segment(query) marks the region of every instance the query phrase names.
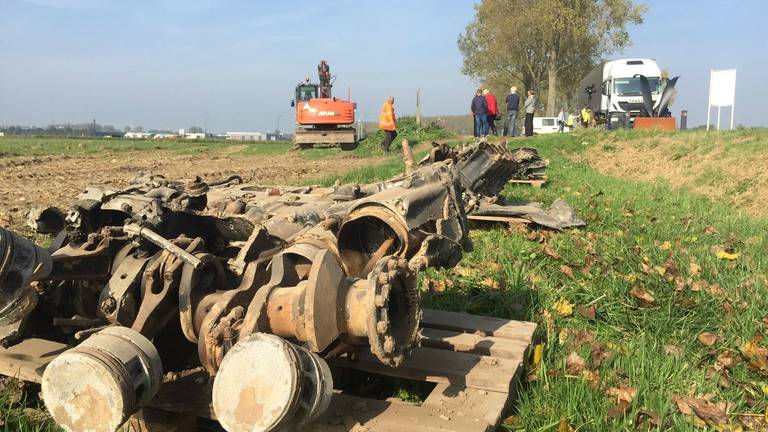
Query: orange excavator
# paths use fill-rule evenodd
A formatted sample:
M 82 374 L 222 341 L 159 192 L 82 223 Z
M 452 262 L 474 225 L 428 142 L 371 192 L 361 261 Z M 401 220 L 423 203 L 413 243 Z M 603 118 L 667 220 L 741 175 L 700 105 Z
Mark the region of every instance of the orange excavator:
M 297 127 L 295 131 L 293 140 L 295 149 L 303 149 L 315 147 L 339 147 L 343 150 L 351 150 L 357 147 L 358 141 L 357 132 L 354 127 L 356 103 L 349 100 L 336 99 L 332 95 L 332 87 L 336 76 L 331 76 L 328 63 L 323 59 L 318 66 L 319 84 L 310 82 L 309 78 L 298 84 L 295 89 L 295 99 L 290 103 L 296 110 L 296 119 Z

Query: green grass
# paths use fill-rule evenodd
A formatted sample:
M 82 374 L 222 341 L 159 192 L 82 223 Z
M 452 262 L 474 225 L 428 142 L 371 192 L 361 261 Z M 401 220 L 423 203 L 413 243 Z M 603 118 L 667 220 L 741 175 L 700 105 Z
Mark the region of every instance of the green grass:
M 536 147 L 551 161 L 548 186 L 542 189 L 508 187 L 506 196 L 549 203 L 557 197 L 566 199 L 588 222 L 586 229 L 566 231 L 545 240 L 562 257 L 558 260 L 545 254 L 541 243 L 498 227 L 471 232 L 475 248 L 459 265 L 472 271 L 431 271 L 428 277 L 444 281 L 445 291 L 429 293 L 424 301 L 427 306 L 537 322 L 545 348 L 543 359 L 534 380 L 526 385 L 506 429 L 533 431 L 557 429 L 561 416 L 576 430 L 630 430 L 637 410 L 644 408 L 659 413 L 668 429 L 696 430 L 671 402 L 671 396 L 714 393 L 714 400 L 734 403 L 733 412 L 765 412 L 767 400 L 760 388 L 768 381 L 740 363 L 729 373 L 730 387 L 722 388 L 704 373 L 722 351 L 737 354 L 740 344 L 767 330 L 761 320 L 768 310 L 766 286 L 768 221 L 739 216 L 727 203 L 715 203 L 706 198 L 658 184 L 647 184 L 604 176 L 570 158 L 587 146 L 614 139 L 637 139 L 650 134 L 634 131 L 619 137 L 599 133 L 538 137 L 524 143 Z M 559 337 L 587 330 L 602 347 L 614 355 L 597 368 L 590 364 L 591 344 L 562 344 Z M 607 410 L 617 403 L 604 392 L 622 383 L 637 389 L 637 395 L 622 419 L 608 419 Z M 591 384 L 585 375 L 568 373 L 565 358 L 575 349 L 599 378 L 599 384 Z M 636 285 L 653 293 L 655 300 L 650 306 L 643 306 L 629 291 Z M 657 271 L 673 265 L 681 281 L 690 280 L 689 286 L 677 291 L 674 277 L 666 278 Z M 714 249 L 731 247 L 741 255 L 734 261 L 718 260 Z M 717 342 L 709 349 L 697 341 L 697 336 L 705 331 L 719 334 Z M 589 320 L 576 313 L 578 306 L 596 305 L 597 319 Z M 685 352 L 680 360 L 664 355 L 663 345 L 677 345 Z M 573 315 L 560 316 L 555 303 L 564 299 L 574 305 Z M 722 292 L 690 289 L 697 280 L 721 286 Z M 702 275 L 691 274 L 690 262 L 700 265 Z M 563 264 L 573 269 L 573 279 L 559 270 Z M 488 288 L 488 280 L 501 281 L 499 289 Z M 651 272 L 644 273 L 641 265 L 645 262 Z
M 515 145 L 536 147 L 550 162 L 548 185 L 541 189 L 508 186 L 505 196 L 549 203 L 564 197 L 588 223 L 587 227 L 552 235 L 537 231 L 522 234 L 499 226 L 471 231 L 474 250 L 466 254 L 458 269 L 430 270 L 421 277 L 443 282 L 444 290 L 425 293 L 424 306 L 537 322 L 544 349 L 542 361 L 530 380 L 525 382 L 512 414 L 501 430 L 528 431 L 558 430 L 562 417 L 577 431 L 634 430 L 633 422 L 639 409 L 652 410 L 662 418 L 665 430 L 699 430 L 676 408 L 671 396 L 713 394 L 713 400 L 733 403 L 732 413 L 764 413 L 768 404 L 763 388 L 768 390 L 766 378 L 739 363 L 728 373 L 729 387 L 718 385 L 718 376 L 708 377 L 706 371 L 719 353 L 729 352 L 739 359 L 739 346 L 754 335 L 767 332 L 763 319 L 768 313 L 768 255 L 767 220 L 743 217 L 727 202 L 715 202 L 702 196 L 660 183 L 646 183 L 604 176 L 573 157 L 593 145 L 607 146 L 629 140 L 656 147 L 662 139 L 673 140 L 669 152 L 680 155 L 705 154 L 737 141 L 747 146 L 730 152 L 759 151 L 753 143 L 768 136 L 765 131 L 739 130 L 706 135 L 700 132 L 595 131 L 512 141 Z M 362 165 L 341 177 L 326 177 L 318 181 L 326 185 L 336 182 L 368 182 L 386 178 L 403 171 L 399 153 L 374 167 Z M 608 410 L 616 404 L 616 398 L 605 394 L 608 388 L 626 385 L 638 390 L 624 417 L 608 419 Z M 592 374 L 574 373 L 566 367 L 566 357 L 574 351 L 584 358 Z M 635 286 L 650 291 L 656 300 L 645 306 L 629 292 Z M 594 345 L 613 354 L 598 366 L 590 356 Z M 703 331 L 719 335 L 713 347 L 704 347 L 696 338 Z M 597 308 L 596 320 L 584 319 L 576 309 L 591 304 Z M 721 260 L 715 251 L 729 247 L 740 255 L 735 261 Z M 359 151 L 362 156 L 379 155 L 372 137 Z M 680 359 L 664 354 L 663 345 L 676 345 L 682 352 Z M 573 314 L 560 315 L 555 305 L 566 301 L 573 305 Z M 721 288 L 693 290 L 701 281 Z M 561 257 L 546 255 L 543 241 Z M 572 269 L 573 278 L 560 271 L 563 265 Z M 397 394 L 406 399 L 413 396 L 406 388 Z M 698 275 L 692 270 L 691 261 L 702 269 Z
M 167 151 L 179 154 L 194 154 L 221 151 L 234 146 L 242 147 L 237 153 L 245 155 L 268 155 L 285 153 L 291 150 L 291 144 L 287 142 L 251 142 L 216 140 L 160 140 L 126 139 L 60 138 L 38 137 L 23 137 L 9 136 L 0 138 L 0 157 L 65 155 L 72 156 L 111 153 L 119 153 L 143 151 Z

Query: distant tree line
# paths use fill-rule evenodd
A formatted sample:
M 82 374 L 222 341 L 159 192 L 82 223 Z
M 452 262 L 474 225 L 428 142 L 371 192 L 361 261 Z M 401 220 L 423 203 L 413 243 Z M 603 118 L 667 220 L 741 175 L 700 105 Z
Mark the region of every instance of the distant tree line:
M 119 137 L 128 132 L 144 132 L 143 126 L 126 126 L 120 131 L 112 125 L 103 125 L 95 123 L 87 123 L 85 124 L 52 124 L 45 127 L 37 126 L 28 126 L 16 125 L 0 126 L 0 131 L 8 136 L 13 135 L 36 136 L 69 137 L 101 137 L 106 136 Z M 149 130 L 148 132 L 153 134 L 157 133 L 168 134 L 176 133 L 168 130 Z
M 506 92 L 511 85 L 516 85 L 523 92 L 531 88 L 539 93 L 539 100 L 546 102 L 546 114 L 552 117 L 561 104 L 572 100 L 579 82 L 593 66 L 605 56 L 620 52 L 631 43 L 628 26 L 642 23 L 647 6 L 631 0 L 481 0 L 476 6 L 475 17 L 458 39 L 459 49 L 464 56 L 463 72 L 487 87 L 499 92 Z

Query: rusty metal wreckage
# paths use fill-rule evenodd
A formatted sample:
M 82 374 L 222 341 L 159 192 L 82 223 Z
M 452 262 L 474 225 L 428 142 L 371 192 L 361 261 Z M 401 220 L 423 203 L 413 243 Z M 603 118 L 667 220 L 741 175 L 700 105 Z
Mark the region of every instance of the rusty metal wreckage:
M 334 385 L 326 360 L 368 349 L 384 364 L 397 368 L 415 344 L 421 316 L 416 274 L 428 267 L 454 267 L 469 248 L 467 213 L 487 203 L 499 205 L 498 194 L 509 179 L 542 174 L 546 164 L 533 149 L 507 150 L 505 146 L 483 143 L 460 149 L 435 144 L 431 153 L 417 165 L 409 161 L 406 174 L 378 183 L 331 187 L 265 187 L 245 183 L 237 176 L 214 182 L 169 180 L 157 175 L 138 175 L 127 190 L 88 187 L 61 221 L 51 208 L 36 215 L 38 231 L 60 231 L 48 250 L 0 227 L 0 339 L 5 347 L 32 336 L 73 345 L 46 367 L 42 380 L 42 398 L 55 421 L 69 431 L 114 431 L 156 394 L 164 373 L 203 367 L 213 379 L 212 398 L 216 417 L 228 431 L 296 430 L 325 411 Z M 584 223 L 573 217 L 554 228 Z

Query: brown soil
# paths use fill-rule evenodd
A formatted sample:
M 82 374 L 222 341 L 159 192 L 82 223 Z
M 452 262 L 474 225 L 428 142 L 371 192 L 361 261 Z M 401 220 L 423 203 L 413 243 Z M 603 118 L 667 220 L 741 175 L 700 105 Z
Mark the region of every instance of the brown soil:
M 654 137 L 628 142 L 612 142 L 605 145 L 593 145 L 586 153 L 582 160 L 600 172 L 612 176 L 650 182 L 663 182 L 675 187 L 681 187 L 708 196 L 714 200 L 731 204 L 736 208 L 752 216 L 763 217 L 768 216 L 768 208 L 764 204 L 768 198 L 768 173 L 765 169 L 768 164 L 768 152 L 731 152 L 724 146 L 719 146 L 708 152 L 691 151 L 685 154 L 678 154 L 680 143 L 668 137 Z M 734 146 L 740 144 L 735 140 L 727 145 Z
M 326 175 L 340 174 L 362 163 L 359 159 L 351 155 L 342 155 L 316 160 L 309 160 L 294 152 L 285 154 L 266 156 L 251 155 L 244 156 L 229 148 L 219 153 L 195 155 L 180 155 L 164 151 L 125 153 L 114 155 L 21 157 L 11 158 L 0 158 L 0 226 L 9 226 L 18 229 L 24 225 L 28 211 L 33 207 L 54 206 L 66 209 L 71 201 L 88 185 L 108 185 L 115 188 L 126 187 L 130 179 L 140 171 L 161 174 L 169 178 L 188 179 L 198 175 L 205 179 L 213 180 L 237 174 L 243 177 L 244 181 L 268 184 L 289 184 L 298 185 Z M 377 159 L 365 159 L 365 164 L 375 163 Z

